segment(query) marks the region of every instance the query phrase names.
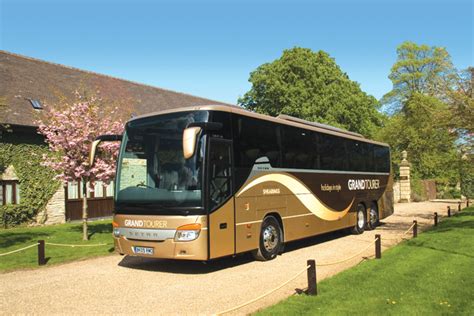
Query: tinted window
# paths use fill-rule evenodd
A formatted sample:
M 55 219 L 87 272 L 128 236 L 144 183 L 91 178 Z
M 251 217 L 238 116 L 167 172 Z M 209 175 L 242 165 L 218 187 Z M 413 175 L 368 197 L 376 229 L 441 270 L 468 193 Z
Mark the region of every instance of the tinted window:
M 222 140 L 211 139 L 209 153 L 209 199 L 211 210 L 214 209 L 228 198 L 231 194 L 231 181 L 232 177 L 231 170 L 231 149 L 230 142 L 220 141 Z
M 287 168 L 314 169 L 319 167 L 317 156 L 317 144 L 316 140 L 317 134 L 311 131 L 288 126 L 282 126 L 282 167 Z
M 345 139 L 331 135 L 324 134 L 320 134 L 319 139 L 318 148 L 321 153 L 321 169 L 326 170 L 347 170 L 347 157 L 346 152 Z
M 367 148 L 366 143 L 361 142 L 353 140 L 346 140 L 347 145 L 349 162 L 349 169 L 353 171 L 367 171 L 366 164 Z
M 214 111 L 212 112 L 211 113 L 211 121 L 214 122 L 222 123 L 222 127 L 223 128 L 218 131 L 214 131 L 210 132 L 211 136 L 216 137 L 228 139 L 232 139 L 232 133 L 231 122 L 230 113 L 226 112 Z
M 382 146 L 374 145 L 374 157 L 375 171 L 378 172 L 389 172 L 390 170 L 390 159 L 389 148 L 387 147 Z
M 280 153 L 279 126 L 271 122 L 251 118 L 243 116 L 236 116 L 234 122 L 235 130 L 234 140 L 235 163 L 236 167 L 250 167 L 254 165 L 256 159 L 266 156 L 273 167 L 281 167 L 280 159 Z
M 366 152 L 365 156 L 366 164 L 366 171 L 373 172 L 375 171 L 374 160 L 374 145 L 369 143 L 366 143 Z

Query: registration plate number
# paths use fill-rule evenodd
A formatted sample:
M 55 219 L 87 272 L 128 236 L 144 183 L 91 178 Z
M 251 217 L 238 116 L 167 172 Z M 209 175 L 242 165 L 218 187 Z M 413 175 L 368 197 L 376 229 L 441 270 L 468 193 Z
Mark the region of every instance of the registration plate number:
M 135 246 L 132 248 L 135 254 L 140 254 L 153 255 L 155 249 L 148 247 Z

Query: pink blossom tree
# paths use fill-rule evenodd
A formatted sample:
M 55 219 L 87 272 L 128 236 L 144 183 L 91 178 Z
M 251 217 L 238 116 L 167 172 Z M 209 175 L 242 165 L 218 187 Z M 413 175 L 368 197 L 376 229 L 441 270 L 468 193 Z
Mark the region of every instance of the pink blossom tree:
M 83 240 L 88 240 L 87 190 L 92 190 L 95 181 L 101 181 L 107 184 L 115 177 L 115 162 L 118 154 L 119 142 L 107 142 L 100 145 L 99 154 L 92 168 L 87 161 L 91 144 L 97 136 L 105 134 L 122 134 L 124 125 L 122 120 L 117 115 L 117 108 L 106 107 L 100 98 L 95 97 L 87 98 L 82 97 L 76 92 L 77 101 L 71 105 L 66 103 L 53 106 L 45 105 L 43 118 L 39 122 L 39 133 L 45 136 L 46 140 L 53 155 L 44 155 L 42 164 L 49 167 L 58 172 L 57 178 L 65 183 L 80 180 L 82 184 L 83 214 Z

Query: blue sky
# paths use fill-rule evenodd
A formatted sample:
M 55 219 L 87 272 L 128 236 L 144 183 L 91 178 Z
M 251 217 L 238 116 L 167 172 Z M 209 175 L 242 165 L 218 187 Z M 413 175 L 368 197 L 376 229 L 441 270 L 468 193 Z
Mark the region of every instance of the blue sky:
M 284 49 L 299 46 L 328 52 L 352 80 L 359 82 L 363 90 L 379 98 L 391 89 L 391 83 L 387 77 L 396 57 L 396 47 L 405 40 L 447 48 L 456 67 L 461 68 L 473 66 L 473 2 L 469 0 L 457 0 L 341 1 L 258 0 L 232 1 L 186 1 L 182 0 L 164 1 L 125 0 L 121 1 L 91 0 L 0 0 L 0 48 L 7 51 L 164 88 L 233 103 L 249 89 L 248 74 L 261 64 L 278 58 Z

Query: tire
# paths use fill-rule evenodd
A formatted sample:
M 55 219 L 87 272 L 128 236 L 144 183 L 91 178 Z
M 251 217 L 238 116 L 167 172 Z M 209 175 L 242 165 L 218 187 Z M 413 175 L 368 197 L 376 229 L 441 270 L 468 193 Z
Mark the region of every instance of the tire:
M 356 223 L 352 230 L 353 233 L 356 234 L 361 234 L 364 232 L 366 224 L 366 213 L 365 206 L 362 204 L 358 204 L 356 212 Z
M 379 216 L 378 207 L 376 203 L 374 202 L 372 202 L 368 213 L 368 217 L 367 226 L 368 230 L 372 230 L 376 228 L 379 224 Z
M 253 255 L 256 260 L 262 261 L 266 261 L 274 259 L 278 255 L 282 249 L 283 241 L 283 237 L 282 230 L 278 221 L 274 216 L 267 216 L 262 223 L 261 230 L 259 238 L 259 248 L 253 252 Z

